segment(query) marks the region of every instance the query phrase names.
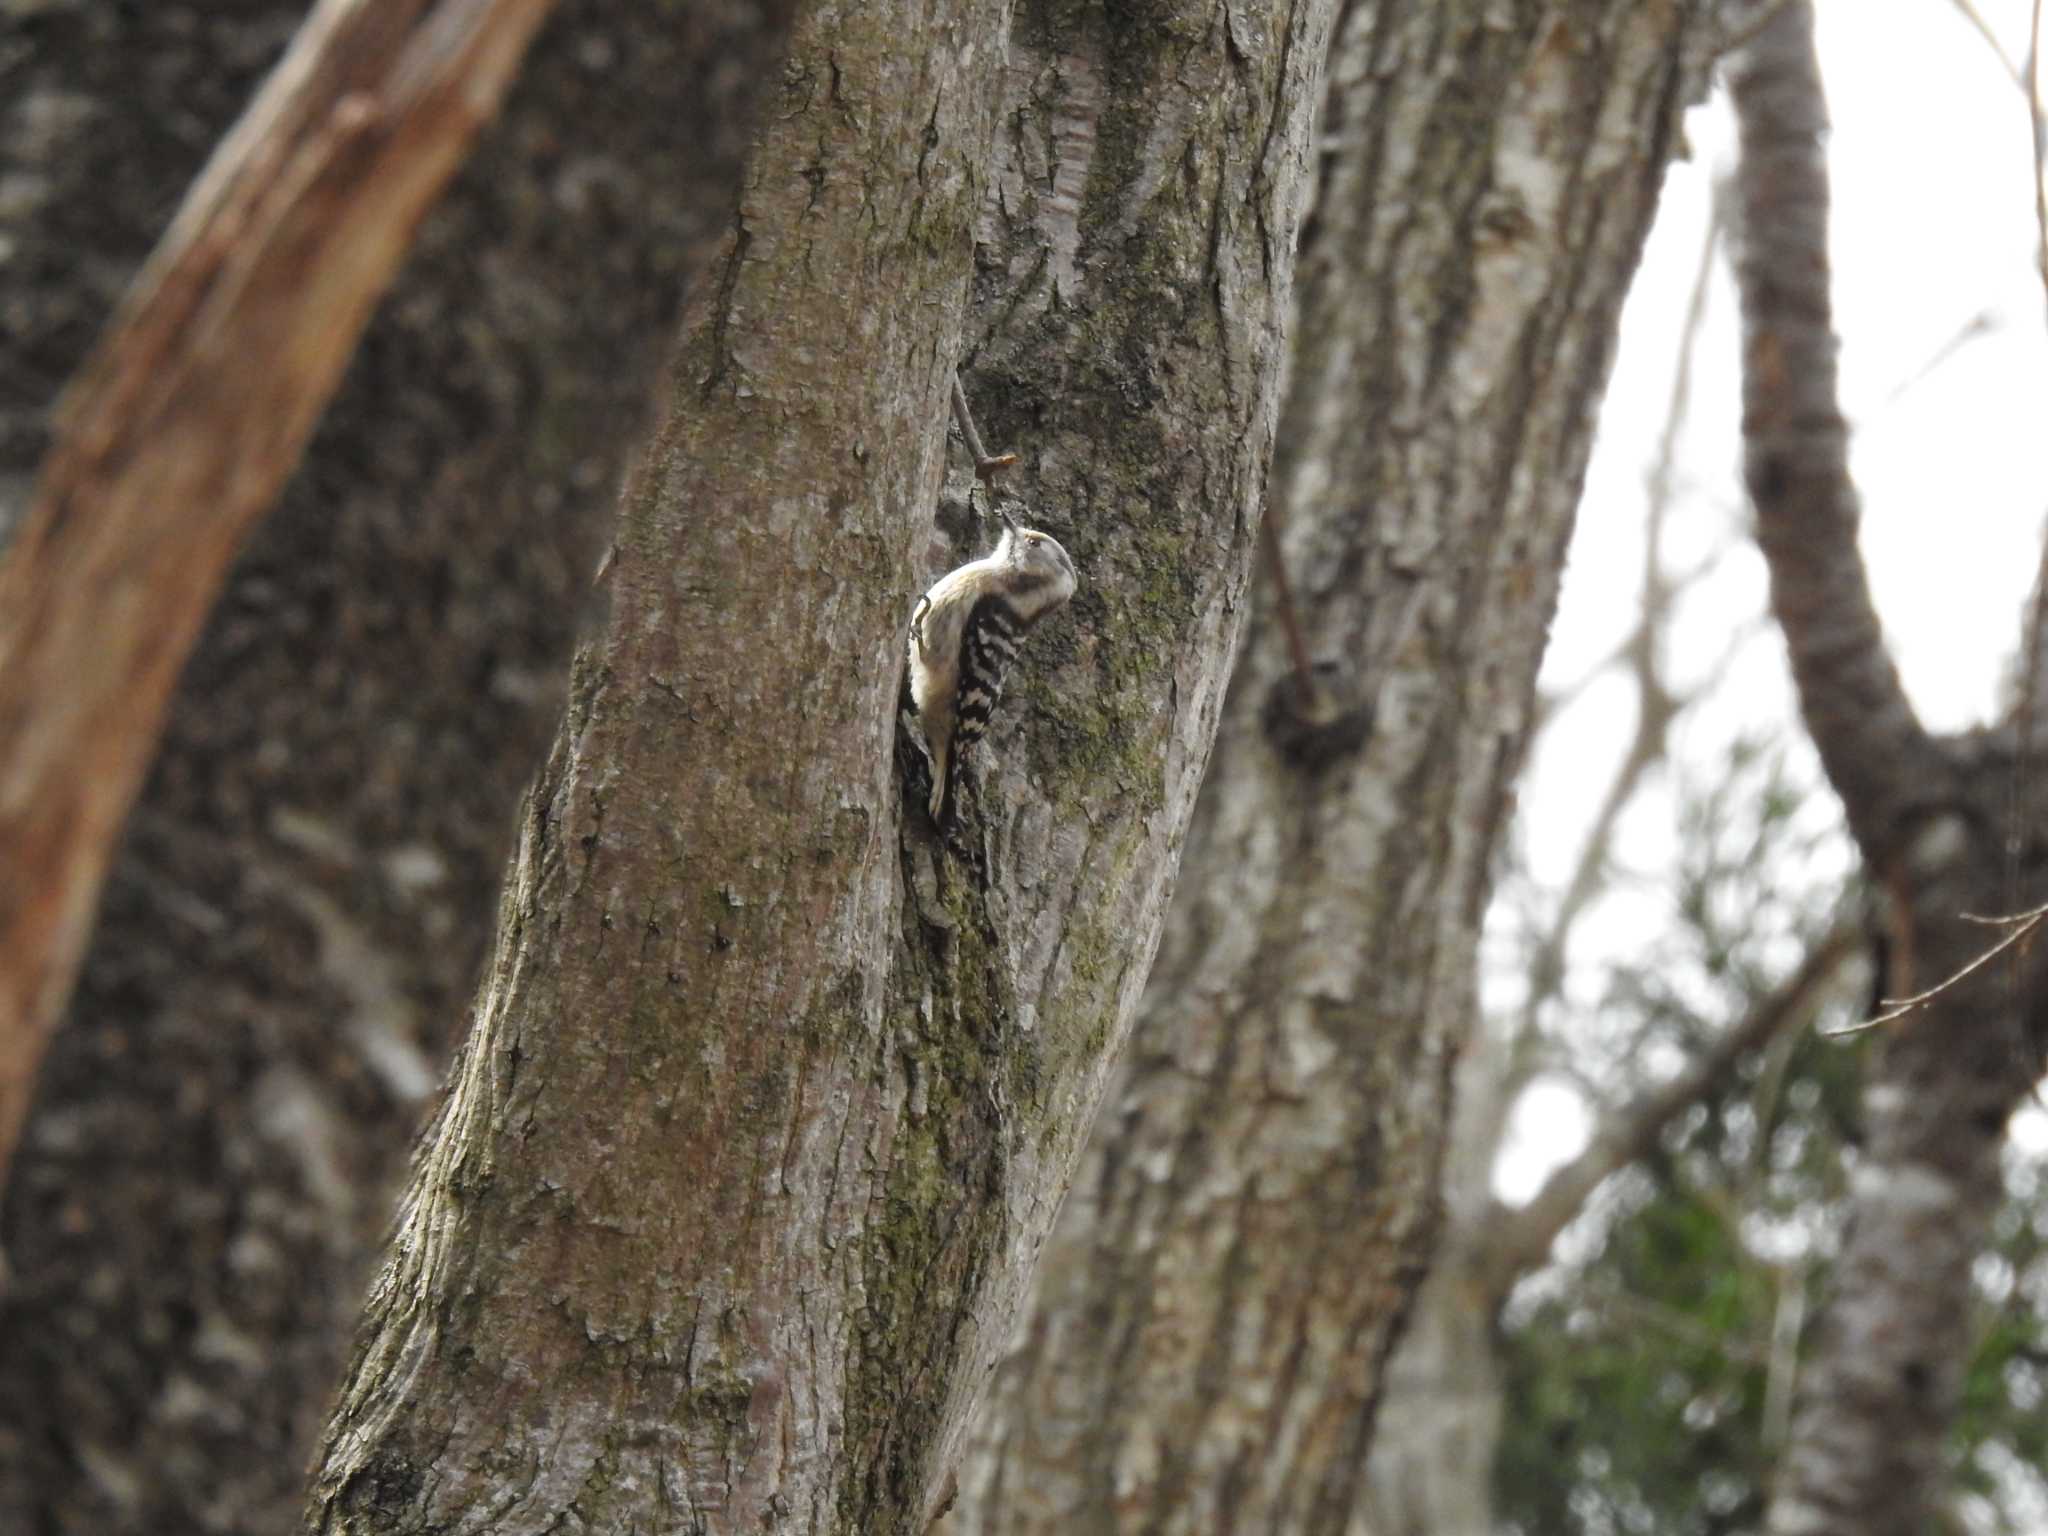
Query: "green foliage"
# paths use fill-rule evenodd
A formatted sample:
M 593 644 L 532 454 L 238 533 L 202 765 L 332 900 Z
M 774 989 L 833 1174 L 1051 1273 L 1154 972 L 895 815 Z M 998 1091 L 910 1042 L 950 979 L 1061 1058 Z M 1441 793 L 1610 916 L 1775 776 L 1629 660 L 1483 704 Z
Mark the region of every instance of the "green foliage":
M 1767 1382 L 1756 1343 L 1768 1341 L 1773 1300 L 1768 1286 L 1741 1264 L 1722 1218 L 1698 1200 L 1648 1198 L 1610 1237 L 1608 1253 L 1575 1291 L 1545 1299 L 1517 1322 L 1506 1350 L 1507 1415 L 1496 1473 L 1500 1507 L 1521 1531 L 1642 1531 L 1710 1533 L 1755 1526 L 1764 1471 L 1756 1433 Z
M 1840 1197 L 1858 1142 L 1860 1070 L 1875 1040 L 1828 1041 L 1810 1025 L 1749 1056 L 1712 1095 L 1676 1118 L 1653 1155 L 1610 1184 L 1565 1239 L 1566 1261 L 1525 1284 L 1504 1315 L 1500 1352 L 1506 1402 L 1493 1487 L 1502 1526 L 1521 1532 L 1709 1536 L 1759 1528 L 1802 1351 L 1811 1346 L 1837 1243 Z M 1826 800 L 1788 771 L 1779 751 L 1739 744 L 1713 784 L 1676 786 L 1680 876 L 1662 938 L 1609 967 L 1596 1007 L 1544 1048 L 1620 1102 L 1688 1060 L 1773 988 L 1839 908 Z M 2011 1200 L 1995 1224 L 1995 1247 L 1977 1266 L 1982 1326 L 1950 1447 L 1956 1490 L 1969 1530 L 2025 1531 L 2048 1456 L 2048 1330 L 2048 1211 L 2040 1210 L 2042 1169 L 2016 1156 L 2009 1160 Z M 1852 1022 L 1868 1001 L 1863 993 L 1834 1001 L 1822 1027 Z

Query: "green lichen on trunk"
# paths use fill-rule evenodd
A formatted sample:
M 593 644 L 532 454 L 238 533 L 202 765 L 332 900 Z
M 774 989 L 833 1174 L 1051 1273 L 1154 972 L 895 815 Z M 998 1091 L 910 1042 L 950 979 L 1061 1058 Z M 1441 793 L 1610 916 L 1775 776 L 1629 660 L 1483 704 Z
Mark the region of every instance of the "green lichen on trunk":
M 922 1533 L 942 1471 L 1010 1325 L 1147 964 L 1230 660 L 1275 412 L 1292 233 L 1304 187 L 1319 7 L 1251 6 L 1224 20 L 1195 7 L 1037 9 L 1013 47 L 999 6 L 917 17 L 925 49 L 903 49 L 904 19 L 813 14 L 741 203 L 725 262 L 674 365 L 674 412 L 628 508 L 608 586 L 609 624 L 540 787 L 472 1051 L 422 1175 L 322 1479 L 339 1529 L 349 1468 L 434 1463 L 433 1518 L 468 1518 L 506 1478 L 498 1458 L 545 1435 L 551 1450 L 520 1471 L 519 1518 L 628 1521 L 636 1495 L 721 1529 L 792 1520 L 823 1530 Z M 968 279 L 976 287 L 965 377 L 994 445 L 1023 453 L 1014 483 L 1083 570 L 1078 601 L 1038 629 L 978 770 L 968 855 L 930 847 L 896 780 L 895 706 L 910 595 L 972 550 L 928 546 Z M 393 1382 L 467 1349 L 466 1404 L 391 1401 Z M 407 1335 L 401 1296 L 452 1290 L 488 1300 Z M 949 46 L 973 73 L 937 88 L 917 71 Z M 495 1182 L 470 1206 L 454 1198 L 474 1157 Z M 1033 142 L 1059 162 L 1048 181 L 1019 169 Z M 519 1386 L 539 1378 L 568 1384 L 539 1411 Z M 1000 119 L 1011 151 L 969 150 Z
M 796 1508 L 830 1512 L 846 1484 L 876 1481 L 843 1448 L 844 1362 L 857 1356 L 860 1236 L 872 1210 L 928 1200 L 929 1162 L 907 1156 L 902 1191 L 881 1199 L 893 1084 L 883 1067 L 883 986 L 896 903 L 882 846 L 894 799 L 885 750 L 908 547 L 935 491 L 970 249 L 965 210 L 978 205 L 1001 6 L 811 9 L 761 136 L 719 269 L 700 292 L 671 367 L 671 413 L 627 504 L 606 582 L 607 626 L 578 667 L 568 721 L 534 793 L 477 1024 L 442 1120 L 427 1144 L 315 1482 L 314 1523 L 335 1530 L 632 1528 L 674 1518 L 748 1529 Z
M 1532 703 L 1535 672 L 1614 326 L 1681 101 L 1704 80 L 1683 7 L 1621 2 L 1500 7 L 1462 0 L 1437 7 L 1349 6 L 1336 45 L 1317 213 L 1304 238 L 1300 342 L 1273 492 L 1309 652 L 1350 710 L 1345 731 L 1318 735 L 1285 716 L 1296 682 L 1288 646 L 1269 619 L 1241 656 L 1189 848 L 1190 866 L 1127 1068 L 1044 1257 L 1031 1338 L 1006 1365 L 949 1530 L 962 1533 L 1351 1529 L 1385 1354 L 1429 1250 L 1450 1067 L 1471 1026 L 1473 955 L 1494 833 Z M 1186 595 L 1155 481 L 1150 564 L 1126 616 L 1170 632 Z M 1097 656 L 1111 687 L 1142 694 L 1148 655 Z
M 958 1366 L 960 1330 L 977 1327 L 981 1284 L 1003 1255 L 1009 1233 L 1007 1180 L 1012 1146 L 1035 1112 L 1030 1086 L 1039 1077 L 1038 1042 L 1015 1029 L 1014 1001 L 998 966 L 985 899 L 957 867 L 943 907 L 952 929 L 934 930 L 915 912 L 907 914 L 892 990 L 898 996 L 922 994 L 930 1005 L 896 1011 L 889 1020 L 893 1070 L 902 1071 L 910 1086 L 864 1243 L 863 1310 L 847 1391 L 847 1437 L 866 1480 L 844 1484 L 840 1509 L 847 1531 L 921 1532 L 924 1505 L 934 1481 L 933 1458 Z

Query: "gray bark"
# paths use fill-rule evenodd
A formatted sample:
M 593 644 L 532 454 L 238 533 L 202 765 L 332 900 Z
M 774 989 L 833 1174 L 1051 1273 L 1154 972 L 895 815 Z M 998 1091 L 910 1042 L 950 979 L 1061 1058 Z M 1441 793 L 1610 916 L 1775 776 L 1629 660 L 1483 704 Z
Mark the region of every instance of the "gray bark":
M 1494 1290 L 1495 1272 L 1488 1266 L 1490 1222 L 1501 1214 L 1490 1185 L 1504 1117 L 1511 1107 L 1513 1079 L 1505 1043 L 1484 1039 L 1456 1067 L 1450 1136 L 1442 1177 L 1445 1225 L 1404 1328 L 1386 1364 L 1383 1403 L 1369 1454 L 1366 1528 L 1375 1536 L 1494 1536 L 1493 1477 L 1504 1410 L 1502 1372 L 1496 1345 L 1499 1310 L 1505 1297 Z
M 1028 1333 L 1003 1368 L 965 1475 L 954 1531 L 1345 1531 L 1359 1526 L 1366 1450 L 1388 1351 L 1431 1250 L 1452 1065 L 1472 1032 L 1474 947 L 1508 789 L 1530 721 L 1534 679 L 1621 305 L 1683 108 L 1702 89 L 1708 52 L 1695 6 L 1616 3 L 1601 5 L 1346 7 L 1334 42 L 1320 198 L 1303 246 L 1301 332 L 1273 494 L 1323 700 L 1303 705 L 1277 625 L 1264 609 L 1231 688 L 1181 888 L 1131 1051 L 1042 1264 Z
M 0 1529 L 28 1532 L 280 1531 L 298 1514 L 303 1475 L 398 1171 L 480 959 L 515 801 L 558 714 L 567 649 L 686 280 L 727 222 L 756 81 L 773 74 L 789 7 L 746 3 L 694 6 L 687 17 L 607 0 L 564 0 L 496 128 L 431 220 L 281 505 L 246 550 L 174 701 L 162 751 L 115 869 L 69 1022 L 56 1035 L 4 1208 L 10 1283 L 0 1324 Z M 6 25 L 8 350 L 0 403 L 0 524 L 44 450 L 50 404 L 206 154 L 300 19 L 295 4 L 18 7 Z
M 604 633 L 579 663 L 567 723 L 530 799 L 472 1034 L 417 1169 L 315 1477 L 312 1524 L 330 1531 L 631 1529 L 921 1531 L 944 1496 L 941 1472 L 1004 1337 L 1146 972 L 1234 645 L 1272 431 L 1324 13 L 1317 6 L 1125 11 L 969 2 L 807 15 L 714 285 L 686 327 L 666 427 L 623 514 Z M 917 820 L 895 710 L 911 596 L 976 540 L 934 546 L 949 380 L 961 349 L 990 447 L 1020 449 L 1025 494 L 1081 567 L 1082 595 L 1030 642 L 979 774 L 961 854 L 936 848 Z
M 1813 53 L 1811 6 L 1786 4 L 1740 57 L 1732 78 L 1741 129 L 1739 285 L 1743 304 L 1746 473 L 1804 716 L 1886 908 L 1891 997 L 1932 989 L 1982 955 L 1998 933 L 1964 916 L 2009 911 L 2048 884 L 2048 840 L 2026 807 L 2024 760 L 2012 725 L 1951 739 L 1928 736 L 1905 699 L 1875 620 L 1855 539 L 1859 511 L 1836 392 L 1826 239 L 1825 109 Z M 1943 1438 L 1953 1416 L 1969 1343 L 1972 1265 L 2000 1190 L 1999 1154 L 2007 1118 L 2038 1078 L 2044 1025 L 2040 946 L 1979 970 L 1891 1025 L 1865 1092 L 1867 1139 L 1851 1176 L 1849 1228 L 1798 1399 L 1768 1521 L 1775 1533 L 1905 1536 L 1935 1528 L 1944 1499 Z

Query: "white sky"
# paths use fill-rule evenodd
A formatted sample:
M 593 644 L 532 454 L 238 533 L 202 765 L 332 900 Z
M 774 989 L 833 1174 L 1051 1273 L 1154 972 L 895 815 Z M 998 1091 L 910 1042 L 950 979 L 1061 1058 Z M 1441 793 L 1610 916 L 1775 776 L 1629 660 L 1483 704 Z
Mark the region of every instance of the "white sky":
M 2029 125 L 2024 100 L 1993 52 L 1949 0 L 1819 0 L 1821 58 L 1833 121 L 1831 244 L 1844 406 L 1853 428 L 1852 466 L 1864 503 L 1863 545 L 1879 611 L 1910 696 L 1930 729 L 1951 731 L 1994 712 L 2037 562 L 2048 494 L 2048 306 L 2037 269 Z M 1683 317 L 1706 227 L 1711 187 L 1731 166 L 1735 136 L 1725 101 L 1714 100 L 1687 122 L 1693 157 L 1670 171 L 1653 237 L 1628 307 L 1543 678 L 1550 689 L 1581 679 L 1612 651 L 1634 620 L 1645 524 L 1644 478 L 1663 426 Z M 1739 479 L 1738 317 L 1724 265 L 1711 291 L 1679 461 L 1681 497 L 1667 536 L 1667 563 L 1682 570 L 1719 549 L 1721 562 L 1681 610 L 1671 656 L 1674 681 L 1698 678 L 1764 610 L 1762 562 L 1743 537 L 1749 518 Z M 1588 691 L 1544 736 L 1520 793 L 1520 844 L 1538 881 L 1560 887 L 1634 722 L 1632 691 L 1618 676 Z M 1682 729 L 1677 750 L 1708 764 L 1738 731 L 1799 731 L 1778 637 L 1766 628 L 1740 650 L 1727 684 Z M 1527 1198 L 1551 1166 L 1582 1144 L 1586 1117 L 1574 1089 L 1549 1078 L 1516 1105 L 1496 1174 L 1504 1198 Z M 1625 899 L 1605 903 L 1572 950 L 1575 963 L 1636 946 L 1666 917 L 1657 902 Z M 1672 801 L 1662 793 L 1647 796 L 1623 825 L 1617 851 L 1626 868 L 1653 875 L 1672 858 Z M 2013 60 L 2025 53 L 2030 0 L 1977 0 Z

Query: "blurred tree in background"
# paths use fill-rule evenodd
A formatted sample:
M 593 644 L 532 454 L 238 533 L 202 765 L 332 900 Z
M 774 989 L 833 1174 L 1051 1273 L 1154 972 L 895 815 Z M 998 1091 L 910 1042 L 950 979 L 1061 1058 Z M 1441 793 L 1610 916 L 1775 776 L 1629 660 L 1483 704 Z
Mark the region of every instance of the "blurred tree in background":
M 1547 893 L 1511 876 L 1500 908 L 1520 1011 L 1495 1019 L 1497 1049 L 1461 1068 L 1462 1148 L 1447 1183 L 1453 1223 L 1394 1372 L 1395 1392 L 1377 1447 L 1380 1530 L 1717 1530 L 1794 1529 L 2038 1528 L 2041 1516 L 2033 1161 L 2004 1143 L 2004 1119 L 2038 1071 L 2031 960 L 1946 991 L 1872 1037 L 1827 1043 L 1796 1032 L 1822 1018 L 1840 1028 L 1871 1016 L 1870 996 L 1930 988 L 1996 943 L 2002 930 L 1962 916 L 2025 909 L 2037 836 L 2029 828 L 2041 609 L 2027 612 L 2004 719 L 1988 730 L 1928 739 L 1883 690 L 1892 668 L 1858 604 L 1854 499 L 1838 460 L 1804 445 L 1795 495 L 1776 470 L 1751 477 L 1793 571 L 1775 570 L 1807 697 L 1885 884 L 1841 896 L 1843 860 L 1809 761 L 1751 736 L 1716 757 L 1668 760 L 1679 719 L 1702 701 L 1740 719 L 1740 702 L 1665 675 L 1663 626 L 1699 570 L 1675 571 L 1658 551 L 1676 481 L 1670 448 L 1688 401 L 1686 342 L 1661 452 L 1648 471 L 1649 532 L 1639 625 L 1612 662 L 1634 685 L 1637 725 L 1570 878 Z M 1820 112 L 1795 5 L 1757 40 L 1744 166 L 1765 251 L 1746 238 L 1752 447 L 1793 425 L 1841 433 L 1829 383 L 1795 407 L 1770 397 L 1776 383 L 1828 380 L 1809 349 L 1784 363 L 1775 331 L 1791 294 L 1802 324 L 1826 326 L 1825 260 L 1814 255 L 1826 184 L 1807 175 Z M 1506 1108 L 1530 1081 L 1569 1082 L 1590 1115 L 1589 1145 L 1512 1210 L 1492 1195 Z M 1655 774 L 1674 779 L 1669 885 L 1614 860 L 1615 828 Z M 1877 935 L 1870 955 L 1787 1015 L 1787 965 L 1841 943 L 1845 923 Z M 1595 976 L 1563 964 L 1575 923 L 1596 903 L 1641 939 Z M 1883 831 L 1888 795 L 1922 802 L 1904 821 L 1961 808 L 1977 832 L 1944 848 L 1926 823 L 1908 837 L 1907 875 Z M 1475 1498 L 1457 1469 L 1490 1458 L 1498 1436 L 1494 1498 Z M 1719 235 L 1711 232 L 1694 291 L 1695 326 Z M 1865 1258 L 1846 1270 L 1838 1261 L 1861 1227 Z M 1555 1266 L 1516 1291 L 1563 1233 Z M 1984 329 L 1979 316 L 1935 363 Z M 1558 706 L 1573 703 L 1590 678 L 1566 684 Z M 1887 1203 L 1919 1206 L 1900 1229 Z

